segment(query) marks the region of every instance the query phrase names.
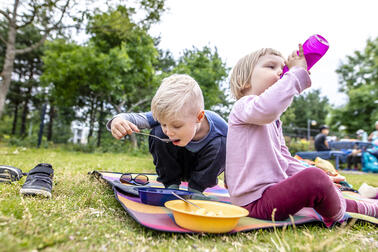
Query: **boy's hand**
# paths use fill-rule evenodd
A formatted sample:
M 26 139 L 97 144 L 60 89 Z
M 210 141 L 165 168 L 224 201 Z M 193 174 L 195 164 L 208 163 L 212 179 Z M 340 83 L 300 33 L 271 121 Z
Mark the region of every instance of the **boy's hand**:
M 288 67 L 290 69 L 293 67 L 301 67 L 307 70 L 307 63 L 303 53 L 303 48 L 302 44 L 299 44 L 299 52 L 297 55 L 297 51 L 295 51 L 290 55 L 289 55 L 287 60 L 285 63 Z
M 139 132 L 139 131 L 138 127 L 134 124 L 120 117 L 116 117 L 112 120 L 111 125 L 111 132 L 114 137 L 119 140 L 125 136 L 126 135 L 130 135 L 134 132 Z

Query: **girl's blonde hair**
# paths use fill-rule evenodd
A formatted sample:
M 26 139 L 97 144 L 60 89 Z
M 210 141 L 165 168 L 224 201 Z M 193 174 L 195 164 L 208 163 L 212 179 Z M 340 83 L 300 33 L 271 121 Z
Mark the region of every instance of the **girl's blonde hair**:
M 241 58 L 234 67 L 230 79 L 230 86 L 232 94 L 237 100 L 244 96 L 243 91 L 247 88 L 251 87 L 252 83 L 251 83 L 251 78 L 254 68 L 258 61 L 262 56 L 269 55 L 274 55 L 279 56 L 283 58 L 282 54 L 276 50 L 269 48 L 263 48 L 247 55 Z
M 159 121 L 164 120 L 171 119 L 188 112 L 197 115 L 200 111 L 204 109 L 204 101 L 202 92 L 197 82 L 191 77 L 187 75 L 183 74 L 174 74 L 164 79 L 153 98 L 151 104 L 151 111 L 153 116 L 155 120 Z

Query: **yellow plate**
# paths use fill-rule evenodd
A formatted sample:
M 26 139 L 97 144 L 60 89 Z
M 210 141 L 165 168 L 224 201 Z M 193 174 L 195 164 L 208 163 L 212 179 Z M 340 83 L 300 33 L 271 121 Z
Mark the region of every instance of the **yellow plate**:
M 241 207 L 229 204 L 212 201 L 200 200 L 188 200 L 205 209 L 206 213 L 203 211 L 181 200 L 173 200 L 165 203 L 165 206 L 172 211 L 176 224 L 186 229 L 199 232 L 220 233 L 229 232 L 234 229 L 237 224 L 239 219 L 249 214 L 247 210 Z M 210 213 L 214 216 L 209 216 Z

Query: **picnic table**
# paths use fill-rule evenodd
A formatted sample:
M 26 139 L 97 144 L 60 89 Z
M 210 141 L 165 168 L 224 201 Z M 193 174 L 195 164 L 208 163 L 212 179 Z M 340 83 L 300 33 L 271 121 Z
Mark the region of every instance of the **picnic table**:
M 328 160 L 331 159 L 335 159 L 335 168 L 339 170 L 339 165 L 340 161 L 345 162 L 347 157 L 350 152 L 349 150 L 354 149 L 355 147 L 360 149 L 365 150 L 370 147 L 372 147 L 372 143 L 368 142 L 358 141 L 331 141 L 328 143 L 331 150 L 329 151 L 324 151 L 298 152 L 295 154 L 301 157 L 301 158 L 314 160 L 317 157 Z
M 371 142 L 357 141 L 330 141 L 328 144 L 331 149 L 340 149 L 338 150 L 347 149 L 352 149 L 356 147 L 359 149 L 364 149 L 372 147 L 372 143 Z

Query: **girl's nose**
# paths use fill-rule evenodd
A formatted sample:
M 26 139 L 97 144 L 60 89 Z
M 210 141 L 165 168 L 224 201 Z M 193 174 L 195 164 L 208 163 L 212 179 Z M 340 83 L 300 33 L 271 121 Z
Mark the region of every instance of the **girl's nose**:
M 283 72 L 282 68 L 281 70 L 280 68 L 278 71 L 278 76 L 281 76 Z

